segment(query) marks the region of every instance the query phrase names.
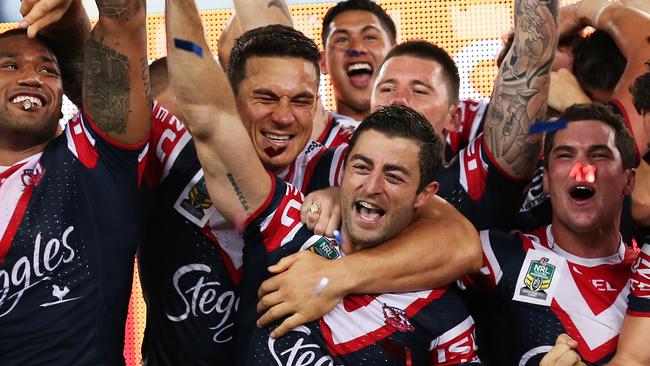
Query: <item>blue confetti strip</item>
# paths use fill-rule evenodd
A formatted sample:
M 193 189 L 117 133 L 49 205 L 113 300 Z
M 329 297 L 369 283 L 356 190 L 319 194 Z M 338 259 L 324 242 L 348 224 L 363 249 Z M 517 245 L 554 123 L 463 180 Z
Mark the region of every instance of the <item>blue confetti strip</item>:
M 344 243 L 343 237 L 340 231 L 338 230 L 334 230 L 334 233 L 333 231 L 335 241 L 340 245 Z
M 189 41 L 179 39 L 175 38 L 174 43 L 175 47 L 189 52 L 193 52 L 194 53 L 200 57 L 203 57 L 203 51 L 201 47 Z
M 537 134 L 549 132 L 554 132 L 567 127 L 568 120 L 564 117 L 563 117 L 555 121 L 539 121 L 530 126 L 529 130 L 529 134 Z

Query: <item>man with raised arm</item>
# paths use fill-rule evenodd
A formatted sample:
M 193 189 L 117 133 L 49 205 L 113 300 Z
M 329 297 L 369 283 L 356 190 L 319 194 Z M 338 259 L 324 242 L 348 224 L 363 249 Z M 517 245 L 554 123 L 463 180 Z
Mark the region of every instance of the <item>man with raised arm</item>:
M 13 30 L 0 34 L 0 78 L 4 99 L 0 121 L 0 295 L 0 350 L 3 365 L 124 365 L 123 351 L 124 329 L 131 286 L 133 262 L 139 231 L 136 201 L 138 182 L 138 160 L 149 132 L 150 106 L 146 52 L 145 1 L 98 1 L 99 19 L 85 48 L 83 95 L 83 111 L 69 122 L 63 134 L 56 135 L 63 91 L 59 63 L 44 39 L 30 31 Z M 81 1 L 62 1 L 69 5 L 60 20 L 69 24 L 54 24 L 49 30 L 65 32 L 81 29 L 75 25 L 84 23 Z M 38 27 L 38 20 L 29 19 L 22 25 Z

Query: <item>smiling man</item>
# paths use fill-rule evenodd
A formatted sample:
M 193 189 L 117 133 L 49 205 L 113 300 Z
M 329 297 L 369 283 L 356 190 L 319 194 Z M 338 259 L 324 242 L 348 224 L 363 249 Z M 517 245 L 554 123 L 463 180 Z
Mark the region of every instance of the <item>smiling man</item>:
M 336 112 L 356 120 L 361 120 L 370 113 L 370 98 L 374 81 L 380 66 L 384 58 L 396 42 L 396 29 L 394 23 L 388 14 L 377 4 L 369 0 L 350 0 L 340 2 L 328 10 L 323 19 L 321 36 L 324 49 L 322 57 L 322 64 L 323 72 L 330 75 L 336 101 Z
M 629 280 L 635 255 L 621 240 L 619 221 L 624 197 L 630 194 L 634 186 L 636 159 L 633 139 L 623 120 L 604 105 L 597 104 L 573 105 L 566 110 L 567 128 L 546 135 L 544 147 L 544 188 L 554 202 L 552 224 L 526 234 L 508 234 L 496 231 L 481 232 L 486 267 L 480 273 L 472 276 L 469 283 L 490 292 L 480 295 L 486 304 L 492 304 L 490 317 L 501 320 L 496 327 L 486 330 L 494 337 L 505 334 L 510 335 L 500 347 L 491 353 L 499 359 L 489 361 L 502 365 L 537 365 L 543 355 L 551 349 L 560 334 L 565 333 L 578 342 L 576 350 L 584 360 L 597 365 L 605 364 L 614 354 L 622 321 L 627 307 L 627 295 L 630 290 Z
M 80 1 L 65 1 L 63 18 L 46 31 L 55 31 L 71 53 L 84 60 L 83 106 L 81 112 L 70 120 L 63 133 L 57 134 L 63 90 L 59 63 L 47 40 L 42 37 L 30 38 L 27 30 L 11 30 L 0 35 L 0 93 L 3 99 L 0 116 L 0 314 L 0 352 L 3 365 L 123 365 L 124 330 L 132 281 L 133 260 L 140 233 L 137 214 L 138 162 L 148 135 L 151 109 L 148 93 L 149 86 L 146 60 L 145 1 L 98 1 L 99 19 L 85 46 L 72 41 L 85 31 L 88 35 L 90 26 Z

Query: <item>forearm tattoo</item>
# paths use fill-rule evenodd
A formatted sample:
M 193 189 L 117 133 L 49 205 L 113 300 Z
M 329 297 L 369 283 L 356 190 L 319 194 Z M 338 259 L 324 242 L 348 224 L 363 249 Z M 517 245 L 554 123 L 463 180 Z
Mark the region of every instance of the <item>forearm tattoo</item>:
M 121 20 L 128 20 L 132 14 L 132 6 L 130 3 L 136 0 L 96 0 L 96 1 L 100 16 L 104 16 L 110 18 Z
M 121 134 L 126 132 L 128 117 L 130 110 L 130 68 L 127 56 L 120 53 L 102 43 L 103 39 L 99 41 L 93 39 L 88 43 L 84 76 L 84 83 L 83 98 L 89 114 L 98 128 L 104 132 L 116 132 Z
M 558 7 L 557 0 L 522 0 L 515 3 L 515 37 L 511 50 L 501 66 L 500 75 L 496 82 L 487 118 L 486 129 L 486 141 L 493 155 L 506 163 L 516 175 L 523 176 L 531 172 L 533 163 L 538 156 L 541 146 L 539 136 L 528 137 L 528 129 L 535 120 L 544 118 L 546 113 L 551 67 L 557 42 L 557 21 Z

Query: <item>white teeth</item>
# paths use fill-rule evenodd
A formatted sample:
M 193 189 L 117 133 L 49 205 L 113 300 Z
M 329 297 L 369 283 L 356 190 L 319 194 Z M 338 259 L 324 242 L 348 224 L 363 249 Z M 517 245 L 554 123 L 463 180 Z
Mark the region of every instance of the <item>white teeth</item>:
M 349 66 L 348 67 L 348 72 L 350 72 L 358 70 L 366 70 L 370 72 L 372 72 L 372 68 L 370 64 L 366 63 L 356 63 L 358 64 L 353 64 Z
M 263 133 L 264 136 L 273 140 L 286 141 L 288 141 L 289 140 L 291 136 L 287 135 L 277 135 L 269 133 Z
M 367 202 L 363 201 L 359 201 L 358 204 L 363 207 L 370 210 L 379 210 L 379 208 L 378 207 L 371 204 Z
M 11 103 L 17 103 L 15 104 L 22 103 L 23 105 L 27 105 L 26 101 L 30 102 L 33 105 L 42 106 L 42 102 L 39 98 L 28 96 L 22 95 L 21 95 L 14 97 L 11 101 Z M 24 109 L 30 109 L 28 108 L 24 107 L 26 108 Z

